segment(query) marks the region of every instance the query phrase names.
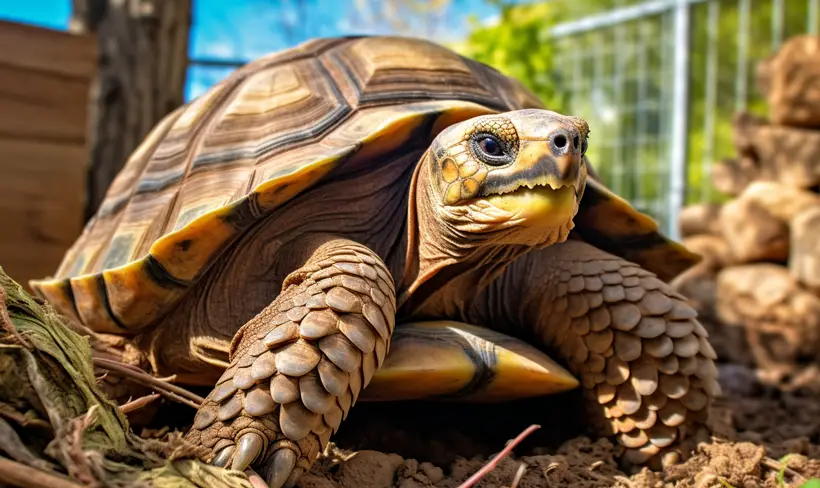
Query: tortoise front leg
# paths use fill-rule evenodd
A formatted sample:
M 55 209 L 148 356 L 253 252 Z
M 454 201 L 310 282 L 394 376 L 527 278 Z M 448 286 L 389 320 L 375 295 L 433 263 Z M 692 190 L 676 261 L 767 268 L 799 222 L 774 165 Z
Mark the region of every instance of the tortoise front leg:
M 231 363 L 197 414 L 186 439 L 214 451 L 213 464 L 240 470 L 253 466 L 259 468 L 271 487 L 292 486 L 303 472 L 309 469 L 375 372 L 383 364 L 395 323 L 395 289 L 390 273 L 377 255 L 367 248 L 354 242 L 339 239 L 329 241 L 317 248 L 302 267 L 288 276 L 277 299 L 240 329 L 231 344 Z
M 605 435 L 617 435 L 618 442 L 626 447 L 625 460 L 637 464 L 671 461 L 680 454 L 665 459 L 665 454 L 683 446 L 681 442 L 703 428 L 712 398 L 721 391 L 716 380 L 715 352 L 707 340 L 708 333 L 698 321 L 694 309 L 651 272 L 583 242 L 571 240 L 527 255 L 514 263 L 485 293 L 493 296 L 478 297 L 477 311 L 484 307 L 485 321 L 534 328 L 546 347 L 557 354 L 580 377 L 595 429 Z M 492 304 L 505 304 L 505 311 L 488 309 Z

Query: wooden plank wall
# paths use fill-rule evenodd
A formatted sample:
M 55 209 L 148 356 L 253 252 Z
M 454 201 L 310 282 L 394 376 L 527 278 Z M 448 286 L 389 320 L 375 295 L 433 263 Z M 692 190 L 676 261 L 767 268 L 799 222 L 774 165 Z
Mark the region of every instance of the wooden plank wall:
M 0 147 L 0 264 L 10 276 L 26 287 L 29 279 L 49 276 L 55 271 L 66 251 L 82 230 L 87 181 L 88 148 L 87 139 L 89 89 L 97 69 L 97 42 L 94 36 L 73 34 L 0 20 Z

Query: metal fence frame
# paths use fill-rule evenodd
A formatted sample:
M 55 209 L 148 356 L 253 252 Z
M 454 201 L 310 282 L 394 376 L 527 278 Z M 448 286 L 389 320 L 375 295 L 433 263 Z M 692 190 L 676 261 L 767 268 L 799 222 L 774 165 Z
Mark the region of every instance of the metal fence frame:
M 672 83 L 668 164 L 668 192 L 666 206 L 665 230 L 672 238 L 679 239 L 678 216 L 684 203 L 687 182 L 688 146 L 688 128 L 690 120 L 688 109 L 691 65 L 690 56 L 691 8 L 697 4 L 708 3 L 709 13 L 708 35 L 709 39 L 706 72 L 707 79 L 714 80 L 718 67 L 717 54 L 715 49 L 717 25 L 721 2 L 736 1 L 739 9 L 739 30 L 737 39 L 738 61 L 735 82 L 735 111 L 745 110 L 748 94 L 747 71 L 748 67 L 747 56 L 751 0 L 649 0 L 639 4 L 607 11 L 554 26 L 550 31 L 551 39 L 561 39 L 625 25 L 631 22 L 656 16 L 673 15 Z M 772 8 L 772 52 L 778 48 L 783 39 L 784 0 L 770 0 Z M 820 0 L 807 0 L 808 6 L 807 33 L 816 34 L 818 18 L 820 14 Z M 706 90 L 707 107 L 714 107 L 717 95 L 714 82 L 708 82 Z M 714 156 L 713 146 L 707 142 L 704 151 L 702 162 L 704 169 L 708 170 Z M 704 120 L 705 134 L 712 134 L 714 130 L 714 115 L 707 110 Z

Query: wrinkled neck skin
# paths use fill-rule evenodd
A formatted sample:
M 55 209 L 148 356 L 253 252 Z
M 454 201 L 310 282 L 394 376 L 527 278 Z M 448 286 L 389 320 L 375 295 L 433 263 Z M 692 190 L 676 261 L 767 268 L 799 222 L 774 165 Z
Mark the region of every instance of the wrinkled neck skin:
M 441 204 L 442 199 L 434 184 L 430 169 L 432 159 L 428 150 L 422 157 L 412 178 L 408 203 L 407 250 L 404 273 L 398 290 L 398 306 L 402 315 L 417 318 L 448 318 L 466 321 L 464 312 L 478 291 L 486 287 L 496 278 L 517 258 L 534 249 L 538 249 L 566 240 L 573 223 L 561 228 L 530 231 L 523 236 L 519 220 L 480 199 L 467 205 L 447 206 Z

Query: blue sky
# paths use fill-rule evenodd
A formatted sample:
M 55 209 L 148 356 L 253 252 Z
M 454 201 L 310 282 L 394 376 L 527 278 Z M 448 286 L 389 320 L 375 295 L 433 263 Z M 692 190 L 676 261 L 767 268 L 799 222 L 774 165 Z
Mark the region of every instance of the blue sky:
M 288 47 L 314 37 L 359 34 L 388 34 L 411 35 L 434 39 L 440 42 L 456 41 L 468 33 L 471 21 L 492 22 L 497 16 L 497 8 L 487 0 L 450 0 L 446 11 L 442 11 L 432 17 L 422 17 L 409 10 L 397 12 L 391 16 L 382 8 L 385 2 L 379 0 L 193 0 L 194 11 L 189 56 L 195 58 L 249 60 L 267 53 Z M 0 0 L 0 18 L 62 30 L 66 30 L 71 12 L 71 0 L 38 0 L 22 1 Z M 193 66 L 188 71 L 186 98 L 197 96 L 229 73 L 233 69 Z

